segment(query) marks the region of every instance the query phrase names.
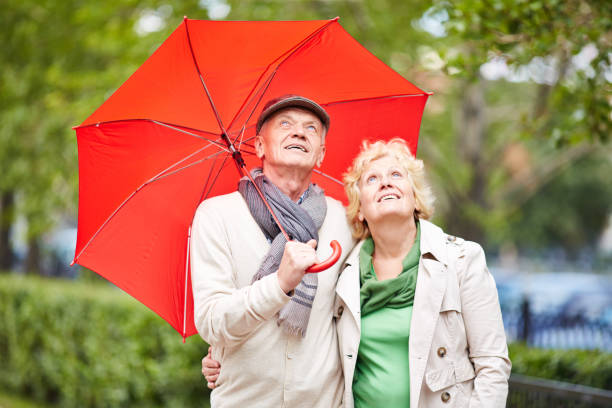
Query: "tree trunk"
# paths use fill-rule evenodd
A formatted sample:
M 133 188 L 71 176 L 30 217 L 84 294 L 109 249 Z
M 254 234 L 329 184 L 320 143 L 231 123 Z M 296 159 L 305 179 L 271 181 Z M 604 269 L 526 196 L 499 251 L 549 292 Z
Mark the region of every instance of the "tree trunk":
M 25 263 L 25 269 L 26 273 L 31 274 L 41 275 L 42 273 L 41 255 L 39 239 L 37 238 L 29 239 L 28 246 L 28 252 L 27 257 Z
M 14 191 L 9 190 L 1 193 L 0 196 L 0 271 L 6 271 L 12 268 L 14 261 L 14 255 L 10 240 L 10 234 L 14 219 Z
M 483 159 L 483 154 L 486 131 L 484 88 L 482 80 L 466 83 L 464 89 L 459 124 L 457 131 L 457 150 L 471 169 L 471 176 L 470 184 L 466 190 L 467 194 L 460 205 L 453 206 L 451 217 L 449 218 L 450 230 L 470 240 L 481 241 L 484 237 L 484 230 L 477 220 L 462 210 L 468 207 L 472 204 L 476 204 L 482 211 L 486 211 L 487 204 L 485 194 L 486 180 L 486 165 Z

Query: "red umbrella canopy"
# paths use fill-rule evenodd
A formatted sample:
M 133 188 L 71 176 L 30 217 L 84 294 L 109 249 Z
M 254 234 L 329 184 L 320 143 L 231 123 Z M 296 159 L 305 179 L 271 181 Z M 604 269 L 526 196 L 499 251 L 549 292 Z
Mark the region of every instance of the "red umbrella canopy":
M 79 154 L 79 208 L 77 245 L 74 262 L 93 270 L 113 282 L 157 313 L 185 337 L 196 333 L 193 318 L 193 304 L 189 274 L 189 230 L 197 205 L 206 198 L 236 190 L 239 175 L 232 161 L 231 154 L 221 135 L 225 132 L 236 148 L 241 151 L 249 167 L 258 165 L 252 142 L 257 118 L 267 100 L 285 94 L 298 94 L 314 100 L 326 108 L 331 117 L 331 125 L 326 140 L 327 153 L 322 168 L 315 172 L 314 181 L 325 189 L 326 194 L 345 202 L 341 178 L 364 139 L 405 138 L 415 153 L 422 113 L 428 94 L 406 80 L 366 50 L 341 27 L 336 20 L 286 22 L 216 21 L 185 20 L 156 51 L 125 83 L 76 129 Z

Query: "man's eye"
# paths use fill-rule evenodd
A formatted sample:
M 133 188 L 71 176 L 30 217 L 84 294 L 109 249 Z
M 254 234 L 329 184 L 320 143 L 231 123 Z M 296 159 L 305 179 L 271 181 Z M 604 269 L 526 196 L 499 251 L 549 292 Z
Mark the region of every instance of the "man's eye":
M 284 120 L 280 122 L 280 125 L 285 128 L 290 126 L 290 123 L 288 121 Z
M 317 130 L 316 126 L 312 125 L 308 125 L 306 129 L 311 132 L 316 132 Z

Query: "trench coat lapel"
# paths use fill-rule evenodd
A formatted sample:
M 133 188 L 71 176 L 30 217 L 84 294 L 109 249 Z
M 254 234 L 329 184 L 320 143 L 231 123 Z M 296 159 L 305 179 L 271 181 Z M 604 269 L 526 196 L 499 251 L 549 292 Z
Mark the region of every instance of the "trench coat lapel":
M 421 252 L 410 331 L 409 344 L 409 356 L 411 391 L 411 407 L 418 407 L 421 387 L 434 333 L 447 283 L 447 257 L 445 243 L 445 235 L 440 228 L 426 221 L 421 220 L 421 241 L 420 246 Z
M 336 293 L 347 306 L 351 314 L 355 320 L 356 325 L 360 329 L 361 325 L 360 316 L 360 299 L 359 254 L 363 241 L 360 241 L 354 248 L 347 258 L 342 272 L 338 280 L 336 288 Z

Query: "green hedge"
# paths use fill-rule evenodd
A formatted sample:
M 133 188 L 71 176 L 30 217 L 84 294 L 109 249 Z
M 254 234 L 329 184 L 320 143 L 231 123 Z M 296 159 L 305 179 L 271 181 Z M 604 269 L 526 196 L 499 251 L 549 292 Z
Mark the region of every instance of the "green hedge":
M 203 407 L 208 405 L 209 394 L 200 372 L 200 361 L 208 348 L 199 336 L 191 336 L 184 345 L 181 336 L 154 313 L 121 291 L 110 286 L 0 275 L 0 389 L 38 401 L 64 407 Z
M 209 395 L 200 372 L 200 361 L 208 346 L 197 336 L 191 336 L 184 345 L 179 336 L 167 323 L 123 292 L 105 285 L 19 277 L 12 275 L 0 275 L 0 389 L 45 403 L 65 407 L 203 407 L 208 405 Z M 612 390 L 612 354 L 595 351 L 567 350 L 545 350 L 529 348 L 521 344 L 511 344 L 510 351 L 514 373 L 569 382 Z
M 513 364 L 512 371 L 514 373 L 584 385 L 601 389 L 612 390 L 612 354 L 595 350 L 576 350 L 542 349 L 530 348 L 521 343 L 509 344 L 509 353 Z

